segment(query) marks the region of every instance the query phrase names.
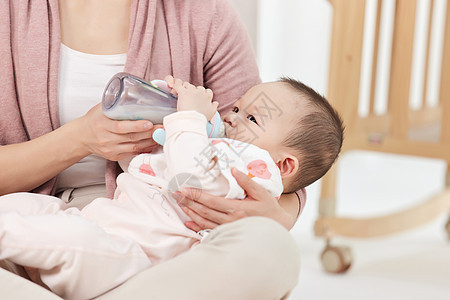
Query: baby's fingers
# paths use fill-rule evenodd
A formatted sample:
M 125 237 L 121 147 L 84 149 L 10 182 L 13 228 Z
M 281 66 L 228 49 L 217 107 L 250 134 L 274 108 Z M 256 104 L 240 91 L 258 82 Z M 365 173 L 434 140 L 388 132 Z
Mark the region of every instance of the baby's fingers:
M 190 83 L 186 81 L 184 82 L 183 82 L 182 86 L 187 89 L 193 89 L 196 87 Z
M 174 77 L 170 75 L 167 75 L 164 79 L 167 83 L 168 87 L 172 88 L 174 84 Z
M 183 89 L 183 82 L 182 80 L 178 78 L 174 78 L 171 76 L 170 75 L 166 77 L 169 81 L 166 80 L 168 84 L 169 88 L 171 88 L 171 93 L 175 94 L 179 94 Z M 170 78 L 168 77 L 170 76 Z
M 182 80 L 178 78 L 174 78 L 174 82 L 173 87 L 174 89 L 179 90 L 183 87 L 183 82 Z
M 214 101 L 213 100 L 212 105 L 215 111 L 217 111 L 219 103 L 220 102 Z

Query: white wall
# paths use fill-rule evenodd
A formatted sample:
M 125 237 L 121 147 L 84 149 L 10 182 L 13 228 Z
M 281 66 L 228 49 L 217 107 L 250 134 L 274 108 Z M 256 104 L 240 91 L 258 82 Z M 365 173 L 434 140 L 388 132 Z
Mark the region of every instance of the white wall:
M 229 0 L 234 5 L 238 12 L 241 16 L 244 23 L 249 34 L 254 51 L 256 52 L 258 24 L 258 10 L 259 0 Z
M 290 76 L 300 80 L 324 94 L 327 87 L 329 52 L 331 25 L 331 5 L 325 0 L 317 0 L 313 1 L 307 0 L 231 0 L 242 17 L 250 35 L 257 58 L 261 76 L 263 81 L 270 81 L 275 80 L 282 76 Z
M 327 88 L 330 39 L 331 27 L 331 17 L 332 9 L 328 1 L 322 0 L 311 1 L 307 0 L 283 0 L 279 1 L 267 0 L 260 0 L 258 17 L 257 57 L 263 81 L 277 80 L 281 75 L 293 77 L 309 85 L 324 95 Z
M 311 86 L 319 92 L 326 95 L 327 87 L 332 11 L 332 5 L 326 0 L 231 0 L 241 15 L 250 35 L 257 59 L 263 81 L 275 80 L 282 75 L 296 78 Z M 447 0 L 434 0 L 434 7 L 430 8 L 431 0 L 418 0 L 417 7 L 416 30 L 411 91 L 411 107 L 419 107 L 424 87 L 421 83 L 424 71 L 426 37 L 428 24 L 428 13 L 430 9 L 434 10 L 431 56 L 429 68 L 429 79 L 426 100 L 430 103 L 436 103 L 439 89 L 441 53 L 445 7 Z M 389 75 L 390 51 L 395 0 L 384 0 L 383 5 L 383 15 L 380 40 L 378 75 L 376 93 L 376 110 L 381 113 L 385 109 Z M 360 95 L 362 104 L 360 112 L 367 110 L 364 105 L 368 100 L 372 56 L 373 36 L 376 8 L 376 0 L 366 0 L 366 20 L 365 29 L 367 38 L 364 42 L 364 52 Z

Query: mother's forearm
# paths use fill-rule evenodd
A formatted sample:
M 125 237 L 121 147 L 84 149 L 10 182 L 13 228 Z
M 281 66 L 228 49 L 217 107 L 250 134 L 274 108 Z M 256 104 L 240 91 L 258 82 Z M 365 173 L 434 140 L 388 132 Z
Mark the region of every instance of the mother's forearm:
M 290 229 L 295 225 L 300 208 L 299 200 L 298 196 L 294 193 L 289 193 L 291 194 L 282 194 L 279 200 L 280 205 L 286 213 L 286 214 L 280 216 L 280 222 L 288 229 Z
M 63 170 L 78 161 L 89 153 L 85 152 L 71 137 L 71 129 L 67 126 L 63 126 L 54 131 L 40 137 L 27 142 L 2 146 L 0 148 L 0 195 L 14 192 L 25 191 L 29 191 L 39 186 L 55 176 Z

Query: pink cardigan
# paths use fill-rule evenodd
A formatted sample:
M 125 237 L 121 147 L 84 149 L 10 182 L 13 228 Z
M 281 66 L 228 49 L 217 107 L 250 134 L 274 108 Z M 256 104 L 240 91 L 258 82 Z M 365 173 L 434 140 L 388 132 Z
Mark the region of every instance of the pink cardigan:
M 212 89 L 222 112 L 230 109 L 231 104 L 249 88 L 260 82 L 257 67 L 246 32 L 234 8 L 225 0 L 208 0 L 171 1 L 157 0 L 132 0 L 129 41 L 125 71 L 147 79 L 162 78 L 170 74 L 197 85 L 203 85 Z M 23 142 L 36 138 L 59 127 L 57 100 L 57 94 L 60 42 L 60 25 L 58 11 L 58 0 L 0 0 L 0 70 L 0 145 L 4 145 Z M 117 163 L 108 161 L 105 177 L 108 194 L 112 196 L 116 186 L 115 179 L 119 171 Z M 35 193 L 54 194 L 55 177 L 34 190 Z M 303 190 L 299 195 L 303 206 L 305 198 Z
M 128 54 L 125 71 L 147 79 L 164 78 L 168 73 L 198 85 L 204 85 L 214 90 L 216 100 L 221 103 L 220 111 L 228 110 L 231 104 L 250 87 L 260 82 L 257 68 L 247 35 L 235 11 L 228 2 L 219 0 L 215 1 L 194 0 L 188 1 L 136 0 L 132 3 Z M 23 142 L 40 136 L 53 130 L 59 126 L 57 100 L 57 90 L 60 43 L 60 27 L 57 0 L 0 0 L 0 55 L 1 59 L 0 100 L 0 145 Z M 110 196 L 115 189 L 116 163 L 108 163 L 106 174 L 107 188 Z M 54 179 L 34 191 L 49 194 L 53 192 Z

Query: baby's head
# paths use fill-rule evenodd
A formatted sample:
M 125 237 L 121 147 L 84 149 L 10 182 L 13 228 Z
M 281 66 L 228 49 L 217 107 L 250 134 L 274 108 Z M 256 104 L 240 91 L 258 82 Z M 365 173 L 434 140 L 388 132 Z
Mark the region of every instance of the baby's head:
M 342 145 L 344 128 L 340 116 L 331 106 L 326 99 L 309 87 L 298 81 L 288 78 L 282 78 L 278 81 L 259 84 L 253 87 L 235 103 L 231 111 L 224 116 L 226 135 L 229 138 L 238 140 L 255 145 L 268 151 L 280 170 L 283 181 L 285 193 L 293 192 L 309 185 L 324 175 L 330 168 L 338 156 Z

